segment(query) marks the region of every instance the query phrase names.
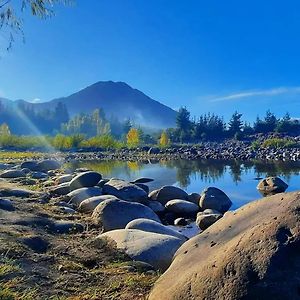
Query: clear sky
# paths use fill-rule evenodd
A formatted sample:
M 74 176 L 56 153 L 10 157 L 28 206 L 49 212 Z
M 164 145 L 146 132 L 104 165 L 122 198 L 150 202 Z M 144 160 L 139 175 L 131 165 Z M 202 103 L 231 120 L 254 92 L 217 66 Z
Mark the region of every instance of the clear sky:
M 236 109 L 242 112 L 247 117 L 254 118 L 258 113 L 262 116 L 267 108 L 271 108 L 275 113 L 282 114 L 288 109 L 296 118 L 300 116 L 299 98 L 300 94 L 300 1 L 256 0 L 247 1 L 213 0 L 206 1 L 198 0 L 77 0 L 77 4 L 70 8 L 58 8 L 56 17 L 46 21 L 37 20 L 31 17 L 24 17 L 25 45 L 20 41 L 16 42 L 11 52 L 2 54 L 0 61 L 0 95 L 10 99 L 23 99 L 31 101 L 38 99 L 45 101 L 68 95 L 93 83 L 103 80 L 123 81 L 147 94 L 151 97 L 175 109 L 185 104 L 194 116 L 210 110 L 228 116 Z M 0 37 L 2 50 L 4 45 Z

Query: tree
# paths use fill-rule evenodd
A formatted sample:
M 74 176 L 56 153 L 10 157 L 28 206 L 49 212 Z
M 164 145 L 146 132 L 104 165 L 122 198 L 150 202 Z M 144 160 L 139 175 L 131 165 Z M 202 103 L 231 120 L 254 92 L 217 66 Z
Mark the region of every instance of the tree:
M 0 136 L 7 136 L 11 135 L 10 129 L 9 128 L 7 124 L 5 123 L 3 123 L 0 127 Z
M 33 16 L 40 17 L 38 18 L 45 19 L 54 16 L 54 6 L 58 4 L 69 4 L 73 2 L 73 0 L 18 0 L 17 4 L 11 0 L 0 0 L 0 32 L 6 31 L 6 36 L 8 40 L 8 44 L 7 49 L 10 50 L 15 39 L 15 34 L 21 34 L 24 40 L 24 35 L 22 27 L 23 20 L 20 16 L 24 11 L 29 10 Z
M 180 143 L 181 142 L 187 142 L 189 141 L 191 137 L 191 133 L 192 123 L 190 120 L 190 112 L 185 108 L 187 107 L 181 107 L 178 112 L 176 119 L 176 125 L 179 132 Z
M 133 148 L 138 146 L 140 142 L 140 138 L 138 129 L 134 128 L 131 128 L 127 134 L 127 143 L 128 147 Z
M 229 122 L 228 126 L 229 126 L 228 130 L 231 136 L 234 136 L 236 133 L 240 133 L 243 126 L 243 124 L 241 120 L 242 114 L 241 114 L 236 111 L 235 111 L 232 116 Z
M 161 134 L 161 136 L 159 140 L 159 143 L 160 147 L 165 148 L 163 147 L 167 147 L 170 143 L 170 140 L 166 132 L 167 131 L 163 131 Z

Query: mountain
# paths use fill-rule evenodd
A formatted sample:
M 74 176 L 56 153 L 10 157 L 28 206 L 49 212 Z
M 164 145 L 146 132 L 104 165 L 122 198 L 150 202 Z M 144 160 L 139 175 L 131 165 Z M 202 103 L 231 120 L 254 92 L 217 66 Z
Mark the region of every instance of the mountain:
M 98 108 L 102 108 L 108 118 L 116 118 L 121 121 L 130 118 L 130 120 L 139 125 L 152 128 L 165 128 L 175 126 L 176 111 L 161 103 L 152 99 L 140 91 L 131 87 L 124 82 L 100 81 L 69 96 L 52 100 L 48 102 L 28 104 L 37 109 L 52 109 L 56 106 L 58 102 L 62 102 L 67 106 L 70 116 L 84 112 L 90 112 Z

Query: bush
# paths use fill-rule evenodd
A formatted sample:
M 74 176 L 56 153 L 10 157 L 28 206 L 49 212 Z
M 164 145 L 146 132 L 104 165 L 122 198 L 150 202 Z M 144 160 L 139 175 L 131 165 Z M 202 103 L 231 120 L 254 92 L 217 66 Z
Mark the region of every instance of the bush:
M 289 139 L 271 138 L 272 139 L 268 139 L 263 142 L 262 147 L 267 148 L 267 147 L 276 148 L 296 148 L 300 147 L 300 144 L 294 141 Z

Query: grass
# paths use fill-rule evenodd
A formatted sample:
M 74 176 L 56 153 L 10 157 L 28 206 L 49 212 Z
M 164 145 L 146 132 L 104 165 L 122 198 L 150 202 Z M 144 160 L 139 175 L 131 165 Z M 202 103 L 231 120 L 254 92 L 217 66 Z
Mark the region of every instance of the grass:
M 256 141 L 252 142 L 251 147 L 255 150 L 259 149 L 260 148 L 299 148 L 300 146 L 300 144 L 290 139 L 278 138 L 269 138 L 271 139 L 267 139 L 262 142 Z
M 40 152 L 21 151 L 20 152 L 16 151 L 1 151 L 0 154 L 0 162 L 17 161 L 22 161 L 26 159 L 37 159 L 45 156 L 45 154 Z

